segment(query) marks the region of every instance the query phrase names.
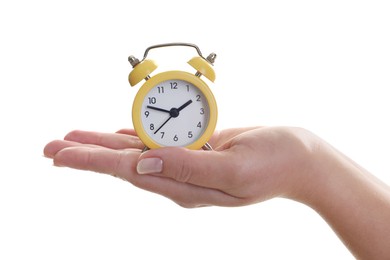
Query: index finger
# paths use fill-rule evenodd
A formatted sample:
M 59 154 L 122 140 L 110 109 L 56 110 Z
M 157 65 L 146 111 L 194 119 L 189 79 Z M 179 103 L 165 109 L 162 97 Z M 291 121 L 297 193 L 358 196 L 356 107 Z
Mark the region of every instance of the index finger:
M 143 149 L 144 145 L 138 137 L 136 136 L 119 133 L 104 133 L 87 131 L 75 130 L 67 134 L 64 139 L 68 141 L 71 141 L 86 144 L 92 144 L 114 149 L 123 149 L 130 148 Z
M 101 147 L 79 146 L 71 146 L 58 151 L 53 158 L 54 165 L 69 167 L 77 169 L 105 173 L 125 179 L 129 179 L 131 173 L 134 173 L 136 168 L 136 164 L 141 151 L 133 149 L 117 150 L 109 149 Z

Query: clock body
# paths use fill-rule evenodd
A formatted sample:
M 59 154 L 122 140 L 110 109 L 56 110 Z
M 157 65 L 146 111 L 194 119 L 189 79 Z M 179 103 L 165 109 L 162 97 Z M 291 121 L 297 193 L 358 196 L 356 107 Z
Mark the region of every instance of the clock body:
M 132 116 L 134 128 L 137 134 L 146 147 L 151 149 L 170 146 L 179 146 L 191 149 L 199 149 L 203 147 L 210 138 L 215 130 L 217 119 L 217 107 L 215 99 L 211 91 L 205 82 L 197 76 L 183 71 L 167 71 L 158 74 L 148 79 L 142 86 L 136 95 L 133 103 Z

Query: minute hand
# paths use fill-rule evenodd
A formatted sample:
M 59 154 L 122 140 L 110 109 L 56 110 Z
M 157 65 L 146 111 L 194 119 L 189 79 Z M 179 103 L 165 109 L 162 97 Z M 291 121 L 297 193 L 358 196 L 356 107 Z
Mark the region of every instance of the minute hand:
M 170 113 L 170 111 L 165 109 L 160 108 L 152 106 L 149 106 L 148 104 L 147 108 L 159 111 L 163 112 Z
M 156 134 L 157 134 L 162 127 L 173 117 L 171 115 L 158 129 L 153 133 Z

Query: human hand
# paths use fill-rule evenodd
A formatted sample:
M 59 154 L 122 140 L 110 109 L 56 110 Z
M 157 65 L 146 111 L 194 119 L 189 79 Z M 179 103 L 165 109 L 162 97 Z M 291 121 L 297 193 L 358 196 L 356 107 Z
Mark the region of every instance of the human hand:
M 53 141 L 46 145 L 44 152 L 45 156 L 53 159 L 54 165 L 111 174 L 128 181 L 138 187 L 147 190 L 166 196 L 184 207 L 195 207 L 207 205 L 232 206 L 239 206 L 253 203 L 278 196 L 292 197 L 303 190 L 300 182 L 303 178 L 302 174 L 309 172 L 312 166 L 312 149 L 317 140 L 312 134 L 305 130 L 297 128 L 277 127 L 254 127 L 223 130 L 214 134 L 209 143 L 216 149 L 212 151 L 196 151 L 178 147 L 172 147 L 150 150 L 141 154 L 142 144 L 133 130 L 121 130 L 114 134 L 78 131 L 71 132 L 62 140 Z
M 73 131 L 62 140 L 53 141 L 46 145 L 44 152 L 46 156 L 53 159 L 55 165 L 107 173 L 124 179 L 139 187 L 165 196 L 185 207 L 196 207 L 208 205 L 231 206 L 240 206 L 258 202 L 278 196 L 290 198 L 304 203 L 316 210 L 333 228 L 355 256 L 364 259 L 388 259 L 390 255 L 388 244 L 390 237 L 390 227 L 387 223 L 390 218 L 390 189 L 361 167 L 344 155 L 314 135 L 304 129 L 283 127 L 257 127 L 249 128 L 230 129 L 215 133 L 209 143 L 216 149 L 212 151 L 195 151 L 177 147 L 160 148 L 141 153 L 143 145 L 133 130 L 122 130 L 114 134 L 106 134 L 93 132 Z

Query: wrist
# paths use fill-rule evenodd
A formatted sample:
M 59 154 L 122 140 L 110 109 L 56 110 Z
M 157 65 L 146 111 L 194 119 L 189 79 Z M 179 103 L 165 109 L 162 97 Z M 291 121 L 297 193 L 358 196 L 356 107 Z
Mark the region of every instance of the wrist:
M 332 147 L 321 139 L 314 135 L 309 134 L 305 144 L 305 151 L 299 159 L 299 166 L 297 171 L 290 175 L 291 178 L 289 191 L 285 197 L 305 204 L 313 208 L 314 208 L 321 203 L 330 196 L 331 190 L 335 188 L 335 183 L 340 183 L 341 174 L 336 174 L 343 168 L 348 167 L 342 154 L 337 151 Z
M 388 242 L 390 238 L 390 227 L 384 224 L 390 219 L 390 196 L 388 187 L 350 159 L 329 145 L 323 142 L 312 155 L 312 164 L 309 171 L 302 173 L 301 177 L 302 181 L 301 189 L 297 190 L 292 198 L 311 207 L 325 219 L 355 256 L 359 258 L 374 259 L 387 259 L 390 254 L 388 247 Z

